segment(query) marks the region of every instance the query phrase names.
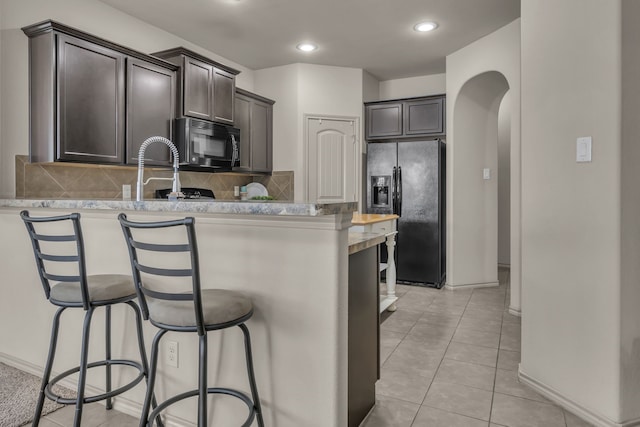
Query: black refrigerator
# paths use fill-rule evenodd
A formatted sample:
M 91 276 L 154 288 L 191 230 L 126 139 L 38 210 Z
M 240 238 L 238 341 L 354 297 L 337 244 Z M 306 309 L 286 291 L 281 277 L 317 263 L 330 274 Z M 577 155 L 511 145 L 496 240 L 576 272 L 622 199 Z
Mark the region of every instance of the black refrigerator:
M 439 140 L 395 142 L 368 143 L 367 160 L 367 213 L 388 214 L 394 213 L 399 215 L 396 251 L 397 282 L 441 288 L 445 281 L 445 142 Z

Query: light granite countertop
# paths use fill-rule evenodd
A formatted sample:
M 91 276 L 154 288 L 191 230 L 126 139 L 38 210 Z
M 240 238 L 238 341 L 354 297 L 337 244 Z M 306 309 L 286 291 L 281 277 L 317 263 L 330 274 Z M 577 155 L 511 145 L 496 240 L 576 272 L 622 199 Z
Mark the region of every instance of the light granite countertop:
M 349 249 L 349 255 L 356 253 L 385 242 L 386 238 L 385 234 L 374 233 L 370 232 L 352 232 L 350 231 L 348 235 Z
M 41 208 L 73 210 L 77 209 L 94 210 L 111 210 L 163 212 L 199 213 L 222 214 L 257 215 L 300 216 L 312 217 L 351 213 L 357 210 L 357 202 L 335 203 L 319 203 L 297 202 L 266 201 L 202 200 L 176 201 L 154 200 L 139 201 L 111 200 L 38 199 L 0 199 L 0 208 Z

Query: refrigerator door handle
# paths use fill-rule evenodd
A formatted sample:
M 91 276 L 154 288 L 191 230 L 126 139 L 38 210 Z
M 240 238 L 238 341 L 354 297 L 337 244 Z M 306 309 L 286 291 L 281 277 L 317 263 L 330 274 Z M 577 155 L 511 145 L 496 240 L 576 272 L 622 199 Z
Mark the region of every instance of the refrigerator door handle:
M 397 196 L 396 196 L 398 201 L 397 203 L 398 207 L 397 211 L 397 215 L 401 216 L 402 214 L 402 196 L 403 198 L 402 189 L 402 170 L 400 166 L 398 168 L 398 175 Z
M 392 180 L 392 213 L 395 214 L 397 213 L 397 169 L 394 165 L 393 169 Z

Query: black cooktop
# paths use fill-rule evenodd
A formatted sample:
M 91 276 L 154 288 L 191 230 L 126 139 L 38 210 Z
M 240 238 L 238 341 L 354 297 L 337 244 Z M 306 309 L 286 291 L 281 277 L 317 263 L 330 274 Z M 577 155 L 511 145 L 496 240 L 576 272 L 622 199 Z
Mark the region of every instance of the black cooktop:
M 212 190 L 204 188 L 200 188 L 182 187 L 181 191 L 184 195 L 184 199 L 215 199 L 215 196 Z M 168 199 L 169 194 L 171 193 L 171 188 L 167 189 L 160 189 L 155 191 L 155 197 L 159 199 Z

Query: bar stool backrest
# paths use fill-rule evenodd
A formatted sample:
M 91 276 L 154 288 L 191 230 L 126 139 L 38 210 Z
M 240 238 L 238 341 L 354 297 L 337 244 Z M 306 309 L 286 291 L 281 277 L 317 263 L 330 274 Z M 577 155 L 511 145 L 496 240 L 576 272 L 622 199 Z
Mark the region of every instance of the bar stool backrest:
M 84 247 L 79 212 L 66 215 L 41 217 L 32 217 L 26 209 L 19 214 L 25 224 L 29 234 L 33 249 L 38 272 L 42 283 L 46 298 L 50 299 L 51 281 L 58 282 L 74 282 L 80 284 L 82 300 L 82 306 L 85 310 L 89 309 L 90 302 L 87 281 Z M 41 230 L 47 224 L 57 223 L 61 224 L 67 221 L 71 227 L 66 228 L 72 230 L 72 234 L 59 234 L 60 232 L 53 234 L 44 234 Z M 54 270 L 53 265 L 60 263 L 77 263 L 76 275 L 61 274 Z M 76 304 L 69 303 L 65 305 L 72 306 Z M 75 241 L 75 245 L 68 243 Z M 67 253 L 60 256 L 60 252 Z M 46 249 L 42 248 L 46 245 Z
M 149 308 L 146 298 L 176 301 L 193 301 L 198 335 L 205 335 L 204 319 L 202 307 L 199 260 L 195 229 L 195 220 L 192 216 L 176 220 L 149 222 L 136 222 L 128 220 L 126 214 L 122 213 L 118 216 L 125 238 L 130 256 L 132 271 L 137 293 L 145 320 L 149 320 Z M 155 290 L 148 286 L 142 274 L 163 277 L 191 277 L 191 292 L 168 292 Z M 144 263 L 141 259 L 142 252 L 148 252 L 148 256 L 154 253 L 188 253 L 190 260 L 190 268 L 181 269 L 159 266 L 158 258 L 151 256 L 144 257 Z M 157 243 L 158 239 L 152 237 L 161 235 L 159 230 L 184 227 L 188 243 Z M 159 233 L 145 233 L 145 241 L 138 240 L 134 237 L 132 229 L 157 230 Z

